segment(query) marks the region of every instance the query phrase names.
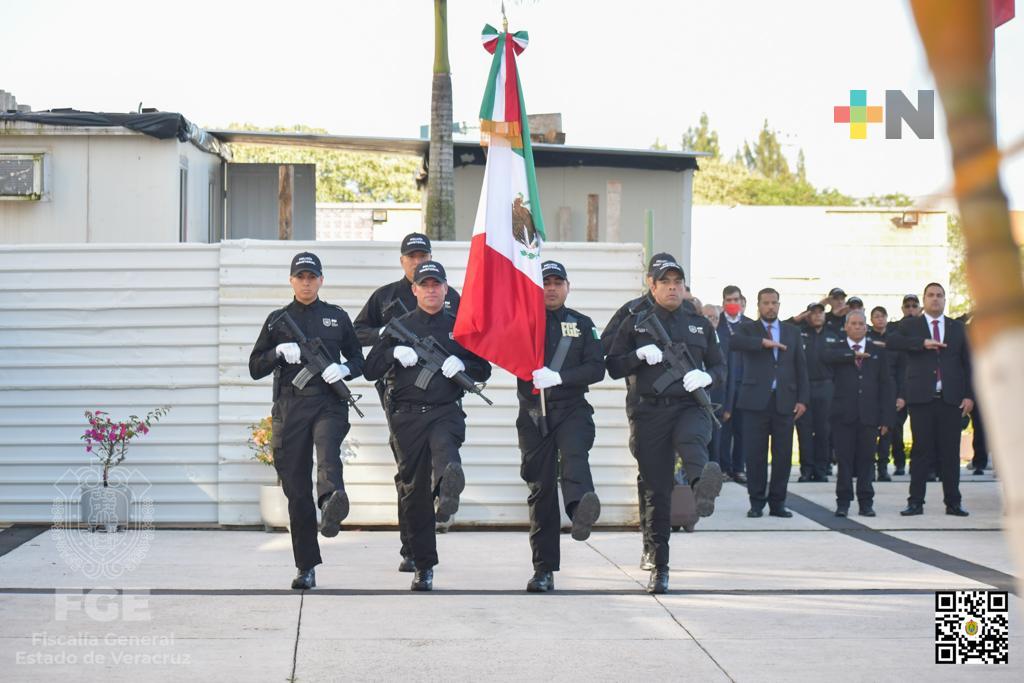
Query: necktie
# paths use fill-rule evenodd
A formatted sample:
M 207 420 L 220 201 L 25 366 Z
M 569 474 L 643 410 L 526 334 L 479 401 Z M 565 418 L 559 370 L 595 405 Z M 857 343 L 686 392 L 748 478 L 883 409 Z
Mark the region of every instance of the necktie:
M 855 363 L 859 370 L 862 367 L 863 359 L 855 356 Z M 852 348 L 856 352 L 854 353 L 860 352 L 861 348 L 861 344 L 854 344 Z
M 941 342 L 941 339 L 939 329 L 939 322 L 937 319 L 932 321 L 932 336 L 934 340 Z M 942 382 L 941 366 L 941 362 L 938 362 L 936 376 L 937 382 Z M 940 349 L 936 349 L 936 355 L 939 356 Z

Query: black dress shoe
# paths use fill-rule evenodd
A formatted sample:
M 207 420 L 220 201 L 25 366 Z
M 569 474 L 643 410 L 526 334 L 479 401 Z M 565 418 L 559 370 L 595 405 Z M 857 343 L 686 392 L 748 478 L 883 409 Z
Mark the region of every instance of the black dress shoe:
M 547 571 L 543 571 L 537 570 L 528 582 L 526 588 L 527 592 L 536 593 L 548 592 L 554 590 L 553 572 Z
M 817 483 L 828 483 L 828 477 L 825 475 L 812 475 L 810 481 Z
M 946 514 L 949 515 L 961 517 L 966 517 L 970 514 L 960 506 L 952 506 L 946 505 Z
M 834 514 L 837 517 L 847 517 L 848 515 L 849 509 L 848 505 L 841 505 L 836 507 L 837 508 Z
M 601 508 L 598 496 L 593 491 L 584 493 L 573 512 L 571 536 L 574 540 L 581 541 L 587 540 L 591 533 L 593 525 L 599 517 Z
M 978 468 L 974 470 L 973 475 L 978 476 L 984 475 L 985 473 L 984 469 L 980 468 Z
M 427 568 L 425 569 L 416 569 L 415 572 L 414 578 L 411 584 L 411 591 L 431 591 L 433 574 L 432 568 Z
M 868 505 L 860 505 L 859 512 L 859 516 L 870 517 L 876 517 L 876 514 L 871 504 Z
M 451 462 L 446 466 L 441 479 L 438 504 L 436 510 L 436 522 L 445 522 L 459 510 L 460 496 L 465 486 L 465 478 L 463 468 L 459 462 Z
M 908 506 L 900 512 L 900 516 L 908 516 L 923 515 L 923 505 L 919 504 L 908 504 Z
M 813 481 L 812 476 L 808 475 L 801 474 L 798 479 L 797 481 L 800 483 L 809 482 Z
M 293 580 L 291 584 L 291 589 L 306 590 L 314 588 L 316 584 L 315 575 L 315 569 L 311 568 L 306 570 L 299 570 L 298 574 Z
M 732 476 L 733 481 L 739 484 L 745 485 L 747 483 L 747 479 L 744 473 L 740 472 L 736 472 Z
M 714 513 L 715 500 L 721 492 L 723 481 L 722 472 L 720 466 L 717 462 L 707 462 L 704 467 L 700 477 L 692 487 L 696 504 L 697 514 L 701 517 L 709 517 Z
M 645 549 L 642 554 L 641 558 L 640 567 L 643 570 L 650 570 L 654 568 L 654 558 L 655 554 L 653 549 Z
M 906 473 L 904 468 L 898 468 L 894 470 L 893 475 L 900 476 L 904 476 Z
M 663 594 L 668 592 L 669 576 L 669 568 L 665 565 L 651 570 L 650 578 L 646 588 L 647 592 L 653 594 Z
M 877 477 L 877 481 L 882 482 L 890 482 L 892 481 L 891 477 L 888 473 L 884 472 L 879 472 Z
M 763 516 L 763 510 L 755 507 L 751 507 L 747 513 L 747 518 L 758 518 Z
M 340 522 L 346 518 L 350 508 L 348 496 L 344 490 L 336 490 L 327 498 L 322 507 L 322 514 L 320 528 L 320 532 L 326 537 L 333 537 L 337 536 L 340 530 Z
M 415 562 L 413 558 L 409 557 L 403 557 L 400 563 L 398 571 L 405 573 L 411 573 L 415 571 Z
M 769 512 L 769 516 L 784 518 L 789 518 L 793 517 L 793 513 L 785 508 L 779 508 L 775 509 L 771 509 Z

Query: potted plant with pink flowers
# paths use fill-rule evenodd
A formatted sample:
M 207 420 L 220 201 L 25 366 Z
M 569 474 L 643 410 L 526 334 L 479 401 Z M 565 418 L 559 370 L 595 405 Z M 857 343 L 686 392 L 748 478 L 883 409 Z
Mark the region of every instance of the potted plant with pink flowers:
M 86 443 L 86 452 L 96 457 L 102 469 L 101 485 L 82 486 L 80 499 L 80 520 L 94 530 L 98 528 L 113 532 L 126 525 L 129 521 L 131 494 L 125 483 L 111 482 L 110 471 L 125 460 L 130 443 L 135 439 L 148 434 L 153 424 L 169 412 L 169 405 L 153 409 L 143 417 L 132 415 L 124 421 L 114 421 L 107 412 L 101 410 L 85 411 L 88 427 L 80 438 Z

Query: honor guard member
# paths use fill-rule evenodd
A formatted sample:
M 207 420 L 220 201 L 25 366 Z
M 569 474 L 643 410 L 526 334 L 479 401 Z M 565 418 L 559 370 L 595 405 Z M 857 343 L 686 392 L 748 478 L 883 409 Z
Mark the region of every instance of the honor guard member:
M 830 308 L 825 317 L 825 326 L 831 330 L 834 334 L 839 334 L 843 331 L 845 320 L 845 315 L 848 308 L 846 301 L 847 296 L 844 290 L 839 287 L 835 287 L 830 290 L 827 296 L 821 303 L 828 304 Z
M 432 590 L 433 567 L 438 563 L 435 530 L 436 521 L 444 522 L 458 510 L 460 495 L 466 483 L 458 451 L 465 438 L 465 416 L 460 402 L 465 391 L 451 378 L 463 371 L 474 381 L 481 382 L 489 378 L 491 369 L 488 363 L 460 346 L 452 337 L 455 317 L 445 310 L 444 303 L 448 288 L 443 265 L 434 261 L 425 261 L 414 272 L 412 291 L 417 300 L 418 306 L 402 318 L 403 325 L 420 339 L 431 337 L 450 355 L 423 390 L 415 384 L 422 370 L 415 348 L 400 343 L 389 334 L 381 337 L 368 355 L 364 372 L 368 380 L 387 379 L 386 405 L 397 457 L 400 500 L 415 570 L 412 591 Z
M 317 505 L 323 513 L 319 531 L 326 537 L 337 536 L 340 523 L 349 513 L 349 501 L 344 488 L 340 451 L 342 443 L 350 428 L 347 404 L 340 400 L 329 384 L 358 377 L 363 371 L 363 355 L 348 315 L 341 307 L 326 303 L 317 296 L 323 282 L 321 261 L 314 253 L 301 252 L 292 259 L 290 280 L 295 297 L 289 305 L 270 314 L 263 326 L 249 358 L 250 375 L 255 380 L 274 373 L 272 420 L 274 466 L 288 500 L 291 540 L 298 574 L 291 584 L 295 590 L 315 587 L 315 566 L 322 563 L 317 537 Z M 304 368 L 301 348 L 286 326 L 278 320 L 282 312 L 289 315 L 308 340 L 319 339 L 332 363 L 300 389 L 291 382 Z M 316 501 L 312 489 L 312 456 L 315 448 L 317 463 Z
M 902 387 L 905 401 L 908 405 L 913 439 L 908 506 L 899 514 L 906 516 L 923 515 L 927 480 L 933 469 L 941 475 L 946 515 L 965 517 L 969 514 L 962 508 L 959 486 L 960 468 L 959 460 L 961 420 L 973 411 L 974 405 L 971 381 L 971 362 L 965 324 L 944 315 L 945 291 L 941 284 L 931 283 L 924 288 L 924 315 L 905 318 L 887 340 L 887 349 L 907 352 L 907 375 Z
M 649 261 L 647 275 L 645 279 L 648 292 L 625 303 L 615 312 L 601 333 L 600 339 L 603 355 L 608 356 L 615 338 L 623 323 L 630 316 L 630 312 L 652 305 L 654 301 L 649 292 L 653 285 L 653 274 L 662 264 L 677 261 L 672 255 L 663 252 L 653 255 Z M 648 571 L 654 568 L 654 555 L 653 544 L 648 534 L 649 527 L 646 521 L 647 511 L 641 475 L 638 472 L 637 481 L 638 507 L 643 546 L 640 569 Z M 635 459 L 635 431 L 634 412 L 638 398 L 633 376 L 625 376 L 627 389 L 625 405 L 629 434 L 629 446 L 631 453 Z
M 431 241 L 425 234 L 413 232 L 402 239 L 400 250 L 400 263 L 405 277 L 376 289 L 354 320 L 354 328 L 362 346 L 371 347 L 379 341 L 381 331 L 391 318 L 413 310 L 417 307 L 417 300 L 412 291 L 413 276 L 417 265 L 431 259 Z M 399 566 L 400 572 L 413 572 L 415 568 L 409 547 L 408 532 L 399 500 L 398 507 L 398 518 L 401 547 L 400 551 L 402 559 Z M 452 315 L 457 313 L 460 295 L 454 288 L 449 287 L 444 299 L 444 309 Z M 378 380 L 375 385 L 383 407 L 385 387 L 384 380 Z M 400 481 L 397 472 L 395 478 L 396 491 L 400 491 Z M 390 443 L 392 453 L 398 462 L 394 444 Z
M 894 426 L 890 433 L 892 442 L 892 456 L 894 464 L 894 475 L 905 475 L 906 452 L 905 447 L 904 428 L 908 418 L 908 409 L 903 398 L 902 382 L 906 380 L 906 369 L 907 357 L 905 352 L 900 352 L 900 361 L 899 376 L 900 382 L 897 386 L 897 414 Z M 891 334 L 904 320 L 920 315 L 922 311 L 918 295 L 911 293 L 903 297 L 901 308 L 903 316 L 901 320 L 888 322 L 886 326 L 887 333 Z
M 522 457 L 521 476 L 529 486 L 530 534 L 534 574 L 527 584 L 527 592 L 546 592 L 554 589 L 553 572 L 559 570 L 560 554 L 559 550 L 560 522 L 558 487 L 559 479 L 566 513 L 572 523 L 572 538 L 578 541 L 587 540 L 600 513 L 600 502 L 595 492 L 588 460 L 595 436 L 593 409 L 585 398 L 589 385 L 600 381 L 605 375 L 603 352 L 591 318 L 564 306 L 570 287 L 565 267 L 554 260 L 542 263 L 546 313 L 544 366 L 533 372 L 533 383 L 518 379 L 517 392 L 520 408 L 516 425 Z M 544 392 L 547 415 L 541 414 L 541 403 L 533 388 Z
M 807 364 L 810 389 L 810 400 L 805 413 L 796 423 L 800 457 L 800 482 L 826 482 L 830 451 L 829 446 L 830 412 L 833 390 L 832 368 L 824 360 L 824 353 L 828 344 L 838 342 L 839 336 L 826 327 L 824 305 L 818 301 L 808 305 L 803 323 L 800 327 L 801 340 Z
M 705 318 L 682 307 L 684 272 L 677 262 L 664 262 L 652 274 L 653 283 L 651 294 L 654 304 L 645 311 L 628 317 L 617 332 L 606 364 L 611 378 L 633 377 L 638 399 L 634 409 L 634 451 L 643 485 L 647 508 L 645 522 L 654 551 L 654 564 L 646 591 L 653 593 L 667 593 L 669 574 L 669 538 L 671 531 L 671 501 L 677 455 L 681 458 L 687 478 L 693 489 L 698 515 L 705 517 L 713 513 L 715 499 L 723 486 L 720 466 L 707 458 L 712 429 L 711 417 L 690 393 L 725 381 L 725 368 L 714 329 Z M 689 349 L 695 366 L 682 378 L 657 391 L 653 388 L 671 368 L 665 360 L 665 351 L 656 340 L 651 320 L 645 317 L 653 313 L 673 342 L 683 342 Z
M 834 396 L 831 409 L 832 431 L 838 458 L 838 470 L 836 488 L 837 507 L 835 513 L 837 517 L 848 517 L 850 504 L 854 497 L 853 479 L 856 478 L 856 496 L 861 516 L 874 517 L 873 461 L 878 435 L 887 433 L 895 418 L 895 389 L 885 349 L 873 345 L 866 335 L 867 325 L 863 309 L 852 309 L 846 314 L 845 333 L 840 339 L 830 343 L 824 354 L 824 360 L 834 368 Z

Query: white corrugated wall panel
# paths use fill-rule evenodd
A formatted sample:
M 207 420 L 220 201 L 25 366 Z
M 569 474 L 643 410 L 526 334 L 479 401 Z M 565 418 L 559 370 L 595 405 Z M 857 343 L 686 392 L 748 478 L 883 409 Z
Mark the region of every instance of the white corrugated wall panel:
M 218 247 L 183 245 L 9 245 L 0 249 L 0 521 L 51 521 L 53 501 L 69 492 L 54 486 L 64 473 L 91 462 L 79 438 L 85 427 L 83 410 L 101 408 L 120 418 L 166 404 L 173 408 L 154 430 L 131 447 L 124 465 L 137 471 L 141 481 L 148 481 L 156 522 L 215 522 L 217 518 L 217 438 L 219 432 L 217 402 Z
M 353 319 L 374 288 L 401 277 L 396 242 L 269 242 L 242 240 L 213 245 L 135 245 L 13 246 L 0 250 L 0 521 L 50 521 L 56 481 L 67 470 L 90 462 L 80 442 L 86 408 L 103 408 L 118 417 L 167 403 L 173 410 L 150 435 L 132 445 L 127 463 L 148 480 L 157 522 L 259 524 L 259 485 L 274 481 L 273 470 L 253 461 L 246 445 L 247 425 L 270 413 L 270 377 L 255 383 L 248 376 L 247 358 L 266 314 L 291 300 L 287 266 L 294 252 L 315 249 L 325 264 L 324 300 L 343 306 Z M 503 524 L 527 522 L 526 487 L 519 477 L 514 380 L 497 369 L 486 391 L 496 405 L 490 408 L 474 397 L 466 398 L 467 438 L 463 451 L 468 483 L 457 519 L 461 523 Z M 356 380 L 352 390 L 363 395 L 364 420 L 354 416 L 348 447 L 355 456 L 344 469 L 353 503 L 351 523 L 392 525 L 395 521 L 394 467 L 383 415 L 371 384 Z M 603 325 L 618 306 L 641 289 L 642 255 L 639 245 L 573 244 L 546 246 L 545 256 L 564 262 L 573 281 L 569 304 Z M 606 379 L 590 391 L 598 432 L 591 459 L 596 487 L 603 500 L 603 523 L 623 524 L 636 520 L 635 465 L 628 453 L 623 385 Z M 434 256 L 447 265 L 452 285 L 462 288 L 468 243 L 437 243 Z

